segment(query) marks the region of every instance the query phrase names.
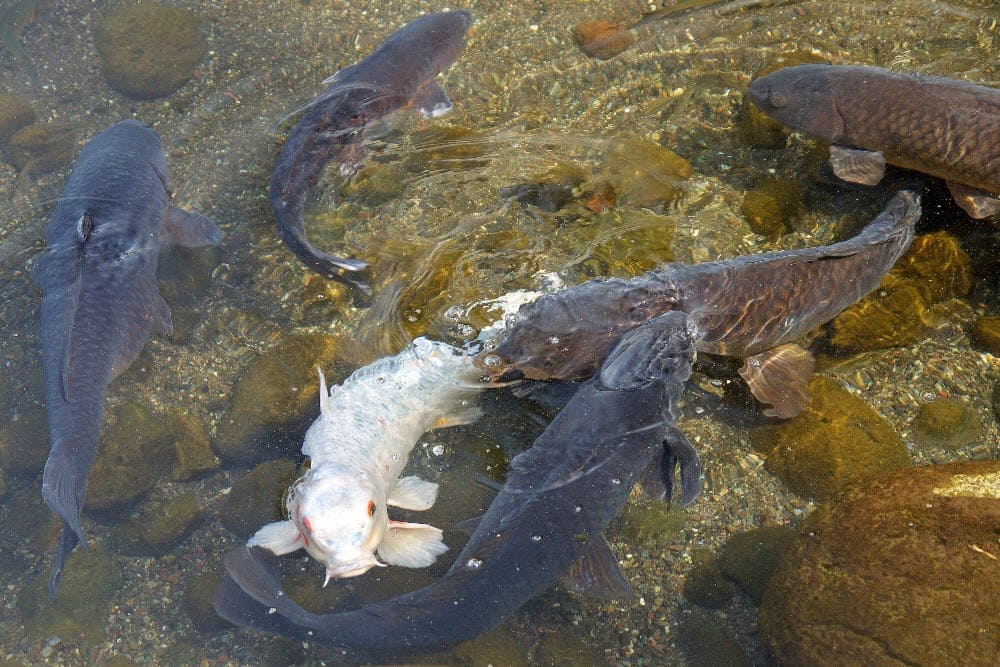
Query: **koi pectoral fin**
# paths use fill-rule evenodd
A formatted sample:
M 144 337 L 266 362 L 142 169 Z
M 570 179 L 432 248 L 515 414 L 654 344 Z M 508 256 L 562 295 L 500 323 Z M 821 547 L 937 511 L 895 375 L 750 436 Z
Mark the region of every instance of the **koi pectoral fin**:
M 430 81 L 418 90 L 413 99 L 413 106 L 416 107 L 425 118 L 435 118 L 443 115 L 449 112 L 452 108 L 452 104 L 448 96 L 436 81 Z
M 160 243 L 182 247 L 193 248 L 218 245 L 221 241 L 222 232 L 212 220 L 199 213 L 191 211 L 186 211 L 174 206 L 169 206 L 164 214 L 164 218 L 160 231 Z
M 866 185 L 875 185 L 881 181 L 885 173 L 886 163 L 884 155 L 880 152 L 846 148 L 838 146 L 831 146 L 829 163 L 835 175 L 844 181 Z
M 604 536 L 599 534 L 592 539 L 586 552 L 570 568 L 564 577 L 564 584 L 575 592 L 606 600 L 627 600 L 633 598 L 633 590 L 621 571 L 617 558 Z
M 436 500 L 438 493 L 438 485 L 421 479 L 415 476 L 408 476 L 397 480 L 388 495 L 387 504 L 393 506 L 416 511 L 422 511 L 430 509 Z
M 971 218 L 980 219 L 992 216 L 1000 213 L 1000 198 L 985 191 L 948 180 L 947 185 L 951 194 L 957 205 L 961 207 Z
M 267 524 L 259 529 L 247 542 L 248 547 L 258 546 L 266 549 L 277 555 L 282 555 L 296 551 L 304 546 L 304 542 L 297 526 L 290 520 L 286 520 Z
M 798 415 L 811 401 L 808 389 L 808 382 L 812 375 L 815 367 L 815 360 L 809 352 L 797 344 L 784 344 L 748 358 L 738 372 L 745 380 L 755 398 L 762 403 L 774 406 L 763 411 L 766 416 L 787 419 Z
M 426 567 L 434 563 L 438 556 L 445 552 L 447 548 L 443 541 L 443 534 L 441 530 L 430 525 L 397 521 L 390 521 L 389 529 L 378 549 L 378 553 L 387 564 L 415 568 Z
M 641 473 L 639 481 L 645 493 L 655 500 L 660 500 L 670 504 L 673 495 L 675 470 L 679 468 L 680 474 L 680 495 L 677 502 L 681 506 L 686 506 L 693 502 L 701 492 L 701 463 L 698 453 L 679 429 L 672 427 L 667 430 L 663 446 L 660 451 Z

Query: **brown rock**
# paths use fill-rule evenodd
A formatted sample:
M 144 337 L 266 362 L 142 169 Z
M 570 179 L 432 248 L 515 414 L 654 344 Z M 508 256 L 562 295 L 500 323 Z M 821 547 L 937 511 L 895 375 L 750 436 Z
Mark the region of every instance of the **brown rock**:
M 573 30 L 574 39 L 579 48 L 588 56 L 600 59 L 609 59 L 626 50 L 634 41 L 633 35 L 619 24 L 604 20 L 589 20 L 577 24 Z
M 815 375 L 808 385 L 813 402 L 800 415 L 777 426 L 758 429 L 751 434 L 756 448 L 768 454 L 766 469 L 780 478 L 797 493 L 816 498 L 826 498 L 870 475 L 910 465 L 909 456 L 900 437 L 885 420 L 866 403 L 846 390 L 833 379 Z
M 143 2 L 136 5 L 123 7 L 99 22 L 95 30 L 95 41 L 105 76 L 112 87 L 129 96 L 141 99 L 150 99 L 170 95 L 192 76 L 197 65 L 207 52 L 207 44 L 198 27 L 199 19 L 186 9 L 166 7 L 150 2 Z
M 766 590 L 760 612 L 761 635 L 783 665 L 995 665 L 1000 635 L 1000 559 L 996 544 L 1000 519 L 1000 461 L 959 463 L 902 470 L 875 477 L 818 510 L 805 521 Z
M 973 325 L 971 332 L 971 337 L 975 345 L 996 356 L 1000 356 L 1000 316 L 985 316 L 978 319 Z

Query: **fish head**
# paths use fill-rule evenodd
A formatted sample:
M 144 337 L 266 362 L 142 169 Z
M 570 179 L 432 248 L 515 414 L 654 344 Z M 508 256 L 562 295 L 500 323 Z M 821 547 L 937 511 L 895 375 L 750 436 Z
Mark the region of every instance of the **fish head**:
M 786 126 L 828 143 L 836 143 L 844 134 L 845 123 L 835 97 L 835 91 L 829 76 L 831 66 L 812 64 L 783 68 L 752 81 L 749 85 L 749 98 L 764 113 Z
M 313 469 L 290 490 L 287 505 L 291 518 L 301 533 L 306 551 L 317 560 L 326 565 L 326 579 L 358 576 L 377 566 L 385 566 L 375 557 L 375 551 L 381 543 L 388 529 L 386 494 L 364 474 L 339 471 L 317 475 Z

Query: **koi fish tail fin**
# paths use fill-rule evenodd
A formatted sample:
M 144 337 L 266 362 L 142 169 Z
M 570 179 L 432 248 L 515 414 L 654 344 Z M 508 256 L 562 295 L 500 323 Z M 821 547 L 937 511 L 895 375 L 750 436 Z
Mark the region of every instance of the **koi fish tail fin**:
M 50 600 L 54 599 L 60 586 L 64 567 L 66 560 L 75 547 L 80 541 L 77 534 L 73 528 L 64 522 L 58 546 L 54 556 L 53 566 L 48 585 L 48 596 Z M 85 542 L 83 547 L 87 548 Z
M 74 455 L 70 447 L 54 446 L 46 462 L 43 475 L 42 492 L 43 498 L 48 505 L 65 523 L 64 530 L 68 529 L 75 533 L 77 540 L 87 546 L 80 518 L 86 489 L 87 476 L 93 457 Z
M 263 561 L 267 552 L 258 547 L 241 547 L 227 554 L 224 560 L 227 573 L 218 587 L 213 598 L 213 605 L 221 617 L 236 624 L 246 625 L 295 637 L 308 637 L 308 631 L 316 627 L 317 616 L 299 606 L 284 593 L 272 567 Z M 279 616 L 284 618 L 284 623 L 266 617 Z M 287 633 L 288 628 L 292 629 L 291 634 Z

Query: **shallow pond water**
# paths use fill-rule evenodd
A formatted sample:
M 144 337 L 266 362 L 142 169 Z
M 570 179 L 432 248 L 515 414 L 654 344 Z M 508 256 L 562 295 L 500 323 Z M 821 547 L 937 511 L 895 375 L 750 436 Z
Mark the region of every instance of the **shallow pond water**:
M 862 63 L 1000 87 L 1000 13 L 994 0 L 834 1 L 471 3 L 475 23 L 464 53 L 439 79 L 455 106 L 447 116 L 428 120 L 406 110 L 369 129 L 361 171 L 347 179 L 331 166 L 310 196 L 305 228 L 317 248 L 370 261 L 373 295 L 366 299 L 312 274 L 280 243 L 266 197 L 271 169 L 297 116 L 329 75 L 369 54 L 389 33 L 421 14 L 453 7 L 424 2 L 163 2 L 193 15 L 205 45 L 186 81 L 170 94 L 139 100 L 113 88 L 95 42 L 107 17 L 134 3 L 19 1 L 0 7 L 0 92 L 29 104 L 46 138 L 22 156 L 7 141 L 0 162 L 0 365 L 0 586 L 0 664 L 338 664 L 344 659 L 315 642 L 306 645 L 224 625 L 206 607 L 224 555 L 275 514 L 285 484 L 295 473 L 304 426 L 315 416 L 314 364 L 320 361 L 333 381 L 421 336 L 457 343 L 469 340 L 490 320 L 489 301 L 513 290 L 551 290 L 599 276 L 632 277 L 668 261 L 701 262 L 776 249 L 827 244 L 854 234 L 910 176 L 899 174 L 872 188 L 836 186 L 815 176 L 826 148 L 748 118 L 747 83 L 763 69 L 787 62 Z M 47 223 L 80 146 L 101 129 L 129 116 L 152 125 L 164 140 L 175 204 L 213 218 L 225 235 L 219 249 L 167 252 L 161 258 L 160 291 L 173 310 L 174 335 L 153 334 L 138 361 L 108 388 L 108 436 L 139 444 L 118 450 L 118 477 L 146 480 L 134 493 L 83 514 L 94 549 L 69 561 L 82 595 L 50 605 L 36 594 L 47 578 L 59 525 L 39 498 L 47 435 L 44 427 L 39 322 L 40 290 L 29 277 Z M 700 566 L 718 559 L 728 538 L 756 527 L 797 526 L 818 507 L 768 471 L 754 438 L 771 424 L 741 392 L 733 368 L 703 366 L 693 376 L 679 423 L 704 458 L 705 490 L 693 506 L 664 513 L 637 490 L 607 536 L 636 595 L 631 601 L 601 602 L 554 587 L 484 638 L 431 658 L 445 664 L 776 664 L 758 630 L 756 601 L 741 590 L 710 611 L 691 603 L 683 591 Z M 918 234 L 946 230 L 968 258 L 967 288 L 929 308 L 906 343 L 851 354 L 829 346 L 829 330 L 815 336 L 819 373 L 835 380 L 879 414 L 903 442 L 913 465 L 998 458 L 999 360 L 969 335 L 980 321 L 1000 315 L 1000 224 L 970 219 L 928 178 Z M 449 551 L 427 571 L 389 568 L 325 588 L 319 566 L 303 557 L 286 559 L 288 586 L 320 610 L 351 605 L 419 587 L 444 573 L 466 537 L 453 525 L 482 512 L 493 492 L 469 483 L 477 474 L 502 480 L 508 451 L 524 450 L 552 416 L 549 410 L 499 391 L 484 398 L 484 418 L 476 424 L 428 433 L 413 452 L 412 470 L 441 484 L 442 496 L 425 521 L 445 528 Z M 912 436 L 922 407 L 944 397 L 963 404 L 975 429 L 956 447 Z M 634 43 L 610 60 L 587 57 L 574 42 L 573 26 L 590 19 L 608 19 L 630 28 Z M 746 195 L 765 186 L 793 201 L 777 234 L 750 225 Z M 552 185 L 554 203 L 504 196 L 525 185 Z M 175 512 L 183 521 L 143 537 L 138 529 Z M 974 545 L 991 555 L 1000 550 L 994 543 Z

